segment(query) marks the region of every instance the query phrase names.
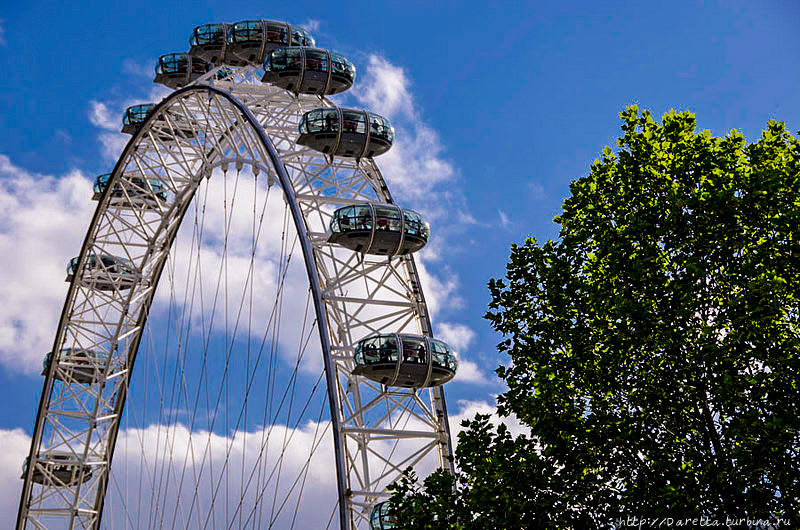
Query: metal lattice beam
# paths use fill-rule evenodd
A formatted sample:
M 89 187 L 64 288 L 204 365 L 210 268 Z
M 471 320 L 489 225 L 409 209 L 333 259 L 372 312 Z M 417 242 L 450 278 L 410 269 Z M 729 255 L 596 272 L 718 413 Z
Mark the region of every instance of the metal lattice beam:
M 99 353 L 89 361 L 54 354 L 44 383 L 19 510 L 18 528 L 46 528 L 50 525 L 98 529 L 129 382 L 151 303 L 173 241 L 200 182 L 218 168 L 249 166 L 254 174 L 266 173 L 269 184 L 278 183 L 290 208 L 301 243 L 315 305 L 327 377 L 337 468 L 341 528 L 356 527 L 367 518 L 370 506 L 386 496 L 386 485 L 397 478 L 406 466 L 420 463 L 433 454 L 437 465 L 449 467 L 450 439 L 442 388 L 420 390 L 387 388 L 353 375 L 352 344 L 375 331 L 433 335 L 413 257 L 381 258 L 360 255 L 327 243 L 325 234 L 334 207 L 356 201 L 393 202 L 385 182 L 373 160 L 331 159 L 294 143 L 300 118 L 305 111 L 332 104 L 323 98 L 299 96 L 260 83 L 255 68 L 241 68 L 218 80 L 217 70 L 163 100 L 127 145 L 112 174 L 88 230 L 56 333 L 53 352 L 65 350 Z M 133 271 L 121 273 L 108 266 L 90 266 L 90 255 L 120 257 L 133 264 Z M 66 482 L 55 472 L 68 464 L 78 471 Z M 152 182 L 162 182 L 167 199 L 160 198 Z M 78 382 L 86 369 L 95 375 L 88 384 Z

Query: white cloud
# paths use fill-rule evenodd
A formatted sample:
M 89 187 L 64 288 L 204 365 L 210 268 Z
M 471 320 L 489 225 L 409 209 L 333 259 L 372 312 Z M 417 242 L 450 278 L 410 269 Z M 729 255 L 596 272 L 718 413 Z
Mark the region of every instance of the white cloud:
M 7 430 L 0 429 L 0 472 L 0 528 L 13 528 L 15 524 L 22 484 L 20 477 L 22 472 L 22 465 L 30 450 L 30 437 L 20 429 Z
M 124 59 L 122 62 L 122 72 L 126 74 L 134 76 L 147 77 L 151 78 L 154 77 L 154 69 L 153 64 L 142 64 L 130 59 Z
M 101 145 L 102 158 L 109 164 L 109 170 L 117 160 L 131 136 L 119 132 L 122 125 L 122 115 L 123 111 L 116 108 L 110 109 L 109 104 L 93 100 L 90 102 L 89 117 L 89 121 L 94 125 L 102 130 L 98 137 Z
M 4 46 L 8 44 L 5 38 L 5 31 L 6 33 L 5 26 L 5 19 L 0 19 L 0 46 Z
M 440 314 L 458 310 L 464 307 L 464 301 L 459 292 L 459 276 L 442 264 L 441 256 L 462 244 L 465 227 L 478 224 L 469 209 L 465 198 L 458 186 L 458 171 L 445 155 L 445 150 L 438 133 L 425 122 L 413 96 L 411 82 L 405 69 L 391 63 L 385 58 L 373 54 L 367 57 L 367 64 L 352 91 L 357 104 L 389 118 L 395 128 L 395 139 L 391 150 L 375 159 L 396 201 L 421 213 L 431 224 L 432 236 L 426 248 L 415 256 L 428 306 L 433 319 Z
M 457 372 L 454 382 L 474 384 L 487 384 L 491 382 L 490 378 L 484 373 L 476 362 L 469 360 L 467 353 L 469 347 L 475 338 L 476 334 L 472 329 L 465 325 L 457 323 L 441 322 L 436 325 L 436 336 L 444 341 L 459 353 L 459 363 Z
M 440 337 L 457 351 L 462 351 L 466 350 L 475 338 L 476 334 L 473 330 L 464 324 L 441 322 L 436 326 L 437 330 L 437 336 Z
M 441 278 L 429 271 L 425 260 L 419 255 L 415 261 L 422 286 L 425 299 L 432 321 L 445 307 L 449 310 L 458 309 L 464 307 L 464 299 L 458 294 L 459 286 L 459 281 L 457 275 L 453 274 L 449 274 L 446 278 Z
M 197 430 L 191 434 L 183 424 L 153 425 L 143 428 L 124 428 L 119 433 L 104 517 L 107 525 L 127 527 L 126 517 L 140 528 L 147 527 L 153 514 L 163 515 L 170 523 L 174 511 L 178 526 L 184 527 L 196 485 L 201 516 L 205 515 L 227 459 L 227 482 L 223 477 L 215 502 L 216 508 L 214 518 L 223 528 L 226 503 L 229 517 L 235 513 L 243 492 L 244 521 L 253 510 L 255 496 L 262 495 L 265 501 L 262 525 L 266 527 L 277 482 L 276 508 L 287 495 L 289 500 L 275 519 L 274 527 L 290 528 L 296 502 L 298 508 L 295 528 L 325 528 L 335 505 L 336 481 L 331 435 L 328 424 L 309 421 L 293 430 L 277 423 L 271 427 L 228 436 Z M 21 467 L 30 447 L 30 437 L 20 429 L 0 430 L 0 484 L 4 484 L 0 502 L 0 527 L 13 527 L 22 483 L 20 479 Z M 486 401 L 460 400 L 449 417 L 452 438 L 455 445 L 464 419 L 473 419 L 476 413 L 488 414 L 493 424 L 505 423 L 513 435 L 529 434 L 529 429 L 513 417 L 501 418 L 496 414 L 496 406 Z M 262 480 L 254 479 L 247 488 L 242 486 L 260 464 Z M 162 491 L 158 511 L 151 497 L 152 491 Z M 186 464 L 185 484 L 178 496 L 178 487 L 185 460 Z M 416 470 L 423 478 L 432 470 L 417 464 Z M 305 475 L 304 492 L 298 500 L 298 487 Z M 197 525 L 197 515 L 193 515 L 190 526 Z M 262 478 L 276 472 L 268 483 Z M 279 457 L 281 479 L 277 480 Z M 299 476 L 298 486 L 291 487 Z M 376 458 L 375 469 L 381 468 Z M 386 442 L 388 452 L 392 442 Z M 206 451 L 206 463 L 201 464 Z
M 319 31 L 321 24 L 321 20 L 317 19 L 308 19 L 307 21 L 300 25 L 303 28 L 312 33 Z
M 153 103 L 159 103 L 163 99 L 172 93 L 174 90 L 170 88 L 160 84 L 153 85 L 148 93 L 148 102 Z M 142 101 L 137 101 L 138 104 Z M 131 105 L 137 103 L 130 103 Z
M 157 503 L 145 497 L 138 509 L 138 528 L 150 527 L 151 516 L 162 517 L 171 524 L 174 515 L 178 527 L 202 527 L 218 484 L 213 519 L 218 527 L 226 527 L 225 515 L 234 522 L 254 517 L 258 521 L 258 513 L 253 513 L 257 498 L 262 497 L 264 514 L 261 525 L 253 525 L 253 518 L 247 526 L 290 528 L 297 502 L 301 508 L 294 526 L 298 528 L 324 528 L 336 504 L 336 472 L 332 462 L 332 438 L 327 423 L 308 422 L 294 430 L 281 425 L 227 436 L 200 431 L 190 433 L 186 426 L 179 424 L 168 426 L 152 425 L 142 429 L 129 429 L 122 432 L 118 441 L 113 473 L 115 477 L 106 502 L 112 507 L 121 507 L 127 491 L 161 491 L 163 496 Z M 113 509 L 103 516 L 117 526 L 124 526 L 124 513 Z M 194 510 L 198 512 L 189 522 L 189 511 L 197 484 L 197 490 Z M 269 525 L 273 494 L 277 499 L 273 524 Z M 178 494 L 184 462 L 186 467 L 185 483 Z M 281 508 L 282 500 L 288 497 L 289 501 Z M 220 475 L 226 465 L 226 476 Z M 299 497 L 301 484 L 305 490 Z M 237 511 L 242 497 L 241 509 Z
M 503 228 L 509 228 L 512 224 L 507 214 L 502 210 L 498 210 L 499 217 Z
M 109 173 L 130 139 L 130 135 L 119 133 L 105 132 L 100 134 L 98 138 L 101 144 L 101 151 L 103 159 L 108 163 Z
M 297 502 L 300 506 L 294 528 L 325 528 L 336 505 L 336 472 L 333 462 L 332 438 L 327 423 L 308 422 L 295 430 L 278 425 L 232 436 L 226 436 L 200 431 L 190 433 L 184 425 L 152 425 L 143 429 L 122 429 L 118 437 L 111 480 L 106 498 L 105 527 L 130 527 L 125 521 L 134 521 L 136 527 L 146 528 L 152 515 L 165 515 L 168 522 L 176 511 L 177 527 L 193 527 L 197 522 L 197 514 L 189 524 L 185 519 L 197 484 L 198 503 L 195 507 L 204 519 L 224 464 L 228 460 L 227 479 L 223 478 L 215 502 L 214 520 L 217 526 L 225 528 L 224 517 L 236 513 L 241 491 L 245 491 L 242 522 L 251 516 L 256 497 L 263 497 L 264 512 L 263 527 L 268 526 L 273 496 L 277 489 L 273 528 L 290 528 Z M 30 448 L 30 437 L 20 429 L 0 430 L 0 485 L 0 528 L 12 528 L 15 522 L 22 483 L 20 479 L 22 464 Z M 179 497 L 177 493 L 185 458 L 191 455 L 195 457 L 194 463 L 188 458 L 184 486 Z M 246 489 L 242 486 L 261 465 L 261 480 L 256 475 Z M 161 491 L 164 497 L 155 502 L 149 493 Z M 206 448 L 208 450 L 205 464 L 200 466 Z M 286 496 L 290 500 L 281 508 L 281 502 Z M 165 451 L 166 442 L 170 443 L 170 450 Z M 301 484 L 305 488 L 299 496 Z
M 547 198 L 547 193 L 544 187 L 539 181 L 531 180 L 528 184 L 531 194 L 531 198 L 537 200 L 543 199 Z
M 486 415 L 490 415 L 490 422 L 495 425 L 502 423 L 508 427 L 512 435 L 517 436 L 521 434 L 530 435 L 530 428 L 520 423 L 516 416 L 500 417 L 497 413 L 497 406 L 484 400 L 471 401 L 469 400 L 459 400 L 457 404 L 459 408 L 457 412 L 449 416 L 450 420 L 451 435 L 455 445 L 458 434 L 465 429 L 461 426 L 461 422 L 466 419 L 471 420 L 478 413 Z
M 155 85 L 150 88 L 146 99 L 134 98 L 119 102 L 102 102 L 91 99 L 88 117 L 91 123 L 103 131 L 98 134 L 98 139 L 101 145 L 102 158 L 109 164 L 109 170 L 115 164 L 131 137 L 127 134 L 120 132 L 124 113 L 127 108 L 134 105 L 146 103 L 157 103 L 174 91 L 162 85 Z
M 107 162 L 110 170 L 116 162 L 130 138 L 130 136 L 121 132 L 123 110 L 118 109 L 115 104 L 111 109 L 109 104 L 93 100 L 90 103 L 88 118 L 91 123 L 103 131 L 97 136 L 101 146 L 102 158 Z
M 90 103 L 89 119 L 92 124 L 103 129 L 110 130 L 118 130 L 120 127 L 120 119 L 113 117 L 106 104 L 93 100 Z
M 492 381 L 487 376 L 480 368 L 477 363 L 470 361 L 462 357 L 459 358 L 458 369 L 455 377 L 453 380 L 454 383 L 462 383 L 486 385 Z
M 32 373 L 41 369 L 41 362 L 45 353 L 51 349 L 61 309 L 66 295 L 65 270 L 68 260 L 79 253 L 82 240 L 96 204 L 91 201 L 92 189 L 91 180 L 79 172 L 74 171 L 60 178 L 30 173 L 14 165 L 7 156 L 0 155 L 0 253 L 6 281 L 0 283 L 0 353 L 0 361 L 11 370 Z
M 259 341 L 267 326 L 276 300 L 282 261 L 286 261 L 289 250 L 293 253 L 282 287 L 280 334 L 281 351 L 294 362 L 304 324 L 309 325 L 302 317 L 308 297 L 308 281 L 300 246 L 292 243 L 296 238 L 292 223 L 283 217 L 288 213 L 279 188 L 275 187 L 268 193 L 262 178 L 257 188 L 251 173 L 245 170 L 238 175 L 230 170 L 227 177 L 218 169 L 210 179 L 202 180 L 194 205 L 190 207 L 174 243 L 169 263 L 162 276 L 154 301 L 152 323 L 168 327 L 176 322 L 165 323 L 171 298 L 182 306 L 185 300 L 195 298 L 186 305 L 192 308 L 191 327 L 198 336 L 210 326 L 214 331 L 225 332 L 239 324 L 237 340 L 247 340 L 245 330 L 250 326 L 258 330 L 250 340 Z M 302 369 L 319 374 L 323 362 L 318 354 L 303 357 Z M 281 235 L 285 231 L 289 246 L 282 258 Z M 260 233 L 254 251 L 253 247 L 254 229 Z M 197 241 L 202 225 L 202 243 L 198 250 Z M 312 352 L 316 346 L 317 335 L 312 335 Z M 261 220 L 254 226 L 254 210 Z M 313 310 L 309 310 L 309 316 L 313 321 Z
M 391 120 L 401 118 L 416 119 L 417 114 L 412 95 L 409 89 L 410 82 L 403 68 L 392 64 L 386 59 L 372 53 L 368 58 L 368 63 L 364 78 L 353 89 L 354 94 L 359 101 L 367 105 L 369 109 L 380 113 L 385 117 Z
M 410 89 L 410 82 L 404 69 L 391 63 L 384 58 L 376 55 L 369 55 L 366 70 L 352 91 L 359 104 L 389 119 L 394 125 L 396 132 L 392 149 L 377 160 L 391 188 L 404 200 L 410 201 L 430 218 L 443 217 L 460 198 L 443 189 L 438 189 L 435 199 L 430 194 L 433 189 L 455 178 L 456 172 L 453 166 L 443 155 L 444 149 L 436 131 L 423 122 Z

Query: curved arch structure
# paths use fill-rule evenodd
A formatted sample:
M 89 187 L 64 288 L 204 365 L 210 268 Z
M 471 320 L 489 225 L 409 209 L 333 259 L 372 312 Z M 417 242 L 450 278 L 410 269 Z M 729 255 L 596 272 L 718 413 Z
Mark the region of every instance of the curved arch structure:
M 385 487 L 407 467 L 436 457 L 436 465 L 449 468 L 450 440 L 443 392 L 440 387 L 422 390 L 387 388 L 353 375 L 353 345 L 363 336 L 380 331 L 432 334 L 429 316 L 412 256 L 374 259 L 328 243 L 325 233 L 333 208 L 357 201 L 393 202 L 387 187 L 372 159 L 331 159 L 295 143 L 298 123 L 304 112 L 320 106 L 320 98 L 294 95 L 260 83 L 256 68 L 217 67 L 195 83 L 168 96 L 155 109 L 127 145 L 115 167 L 85 237 L 76 274 L 70 286 L 52 349 L 79 348 L 98 351 L 95 381 L 87 385 L 75 382 L 70 364 L 50 363 L 41 397 L 18 514 L 17 528 L 99 528 L 116 440 L 134 362 L 156 288 L 176 233 L 201 180 L 217 168 L 248 166 L 254 175 L 267 174 L 267 185 L 279 184 L 291 212 L 302 248 L 315 307 L 327 383 L 336 461 L 340 527 L 349 529 L 367 525 L 371 507 L 387 497 Z M 84 264 L 91 254 L 120 256 L 134 263 L 135 283 L 114 286 L 115 278 L 104 278 L 104 289 L 98 289 L 96 275 L 86 274 Z M 138 182 L 161 181 L 168 196 L 143 208 L 120 207 L 110 191 L 143 194 Z M 63 461 L 81 467 L 81 476 L 65 485 L 45 458 L 50 453 L 64 454 Z M 406 445 L 403 450 L 381 455 L 376 444 L 389 440 Z M 397 425 L 395 412 L 402 410 L 414 418 L 413 427 Z M 191 123 L 192 134 L 186 134 L 186 122 Z

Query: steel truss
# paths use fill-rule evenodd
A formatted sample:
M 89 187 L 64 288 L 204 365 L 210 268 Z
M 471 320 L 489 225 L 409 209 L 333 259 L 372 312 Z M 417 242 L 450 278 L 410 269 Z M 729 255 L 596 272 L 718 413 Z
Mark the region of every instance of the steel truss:
M 413 256 L 379 257 L 364 255 L 327 243 L 326 230 L 335 207 L 357 201 L 394 202 L 373 159 L 332 159 L 295 143 L 300 117 L 310 109 L 331 105 L 328 99 L 294 94 L 260 83 L 257 69 L 221 67 L 162 101 L 126 147 L 116 165 L 87 232 L 57 330 L 53 352 L 68 348 L 102 353 L 79 362 L 67 355 L 53 357 L 44 383 L 18 515 L 17 528 L 99 528 L 113 455 L 131 373 L 155 291 L 175 236 L 200 182 L 216 168 L 248 168 L 255 176 L 266 175 L 268 186 L 278 184 L 292 213 L 303 252 L 315 305 L 327 380 L 336 460 L 341 528 L 365 527 L 371 506 L 387 498 L 386 487 L 410 464 L 450 468 L 451 445 L 443 389 L 391 389 L 353 375 L 353 343 L 373 332 L 433 334 Z M 132 275 L 86 265 L 91 254 L 123 257 L 135 265 Z M 64 464 L 78 466 L 75 480 L 63 481 L 55 471 Z M 88 369 L 96 373 L 92 384 L 79 384 L 75 377 Z M 166 189 L 166 201 L 151 182 L 162 182 Z M 41 484 L 32 480 L 34 472 L 42 474 Z

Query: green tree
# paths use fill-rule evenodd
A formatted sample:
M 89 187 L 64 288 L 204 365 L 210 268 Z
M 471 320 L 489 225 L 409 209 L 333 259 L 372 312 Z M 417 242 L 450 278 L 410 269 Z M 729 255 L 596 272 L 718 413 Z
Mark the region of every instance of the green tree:
M 574 182 L 559 218 L 560 238 L 540 245 L 532 238 L 513 248 L 505 279 L 489 281 L 492 300 L 486 317 L 505 340 L 498 346 L 513 362 L 496 371 L 509 387 L 499 398 L 500 415 L 514 414 L 530 428 L 531 436 L 512 437 L 503 427 L 495 430 L 484 416 L 466 423 L 455 456 L 459 472 L 453 477 L 439 471 L 420 484 L 412 472 L 396 484 L 392 502 L 401 528 L 605 528 L 623 526 L 614 521 L 631 517 L 687 519 L 707 517 L 721 524 L 743 518 L 783 517 L 783 528 L 800 528 L 800 224 L 800 142 L 772 119 L 759 140 L 749 146 L 736 130 L 723 138 L 696 131 L 693 114 L 669 112 L 660 124 L 634 106 L 621 114 L 623 132 L 616 155 L 608 146 L 587 176 Z

